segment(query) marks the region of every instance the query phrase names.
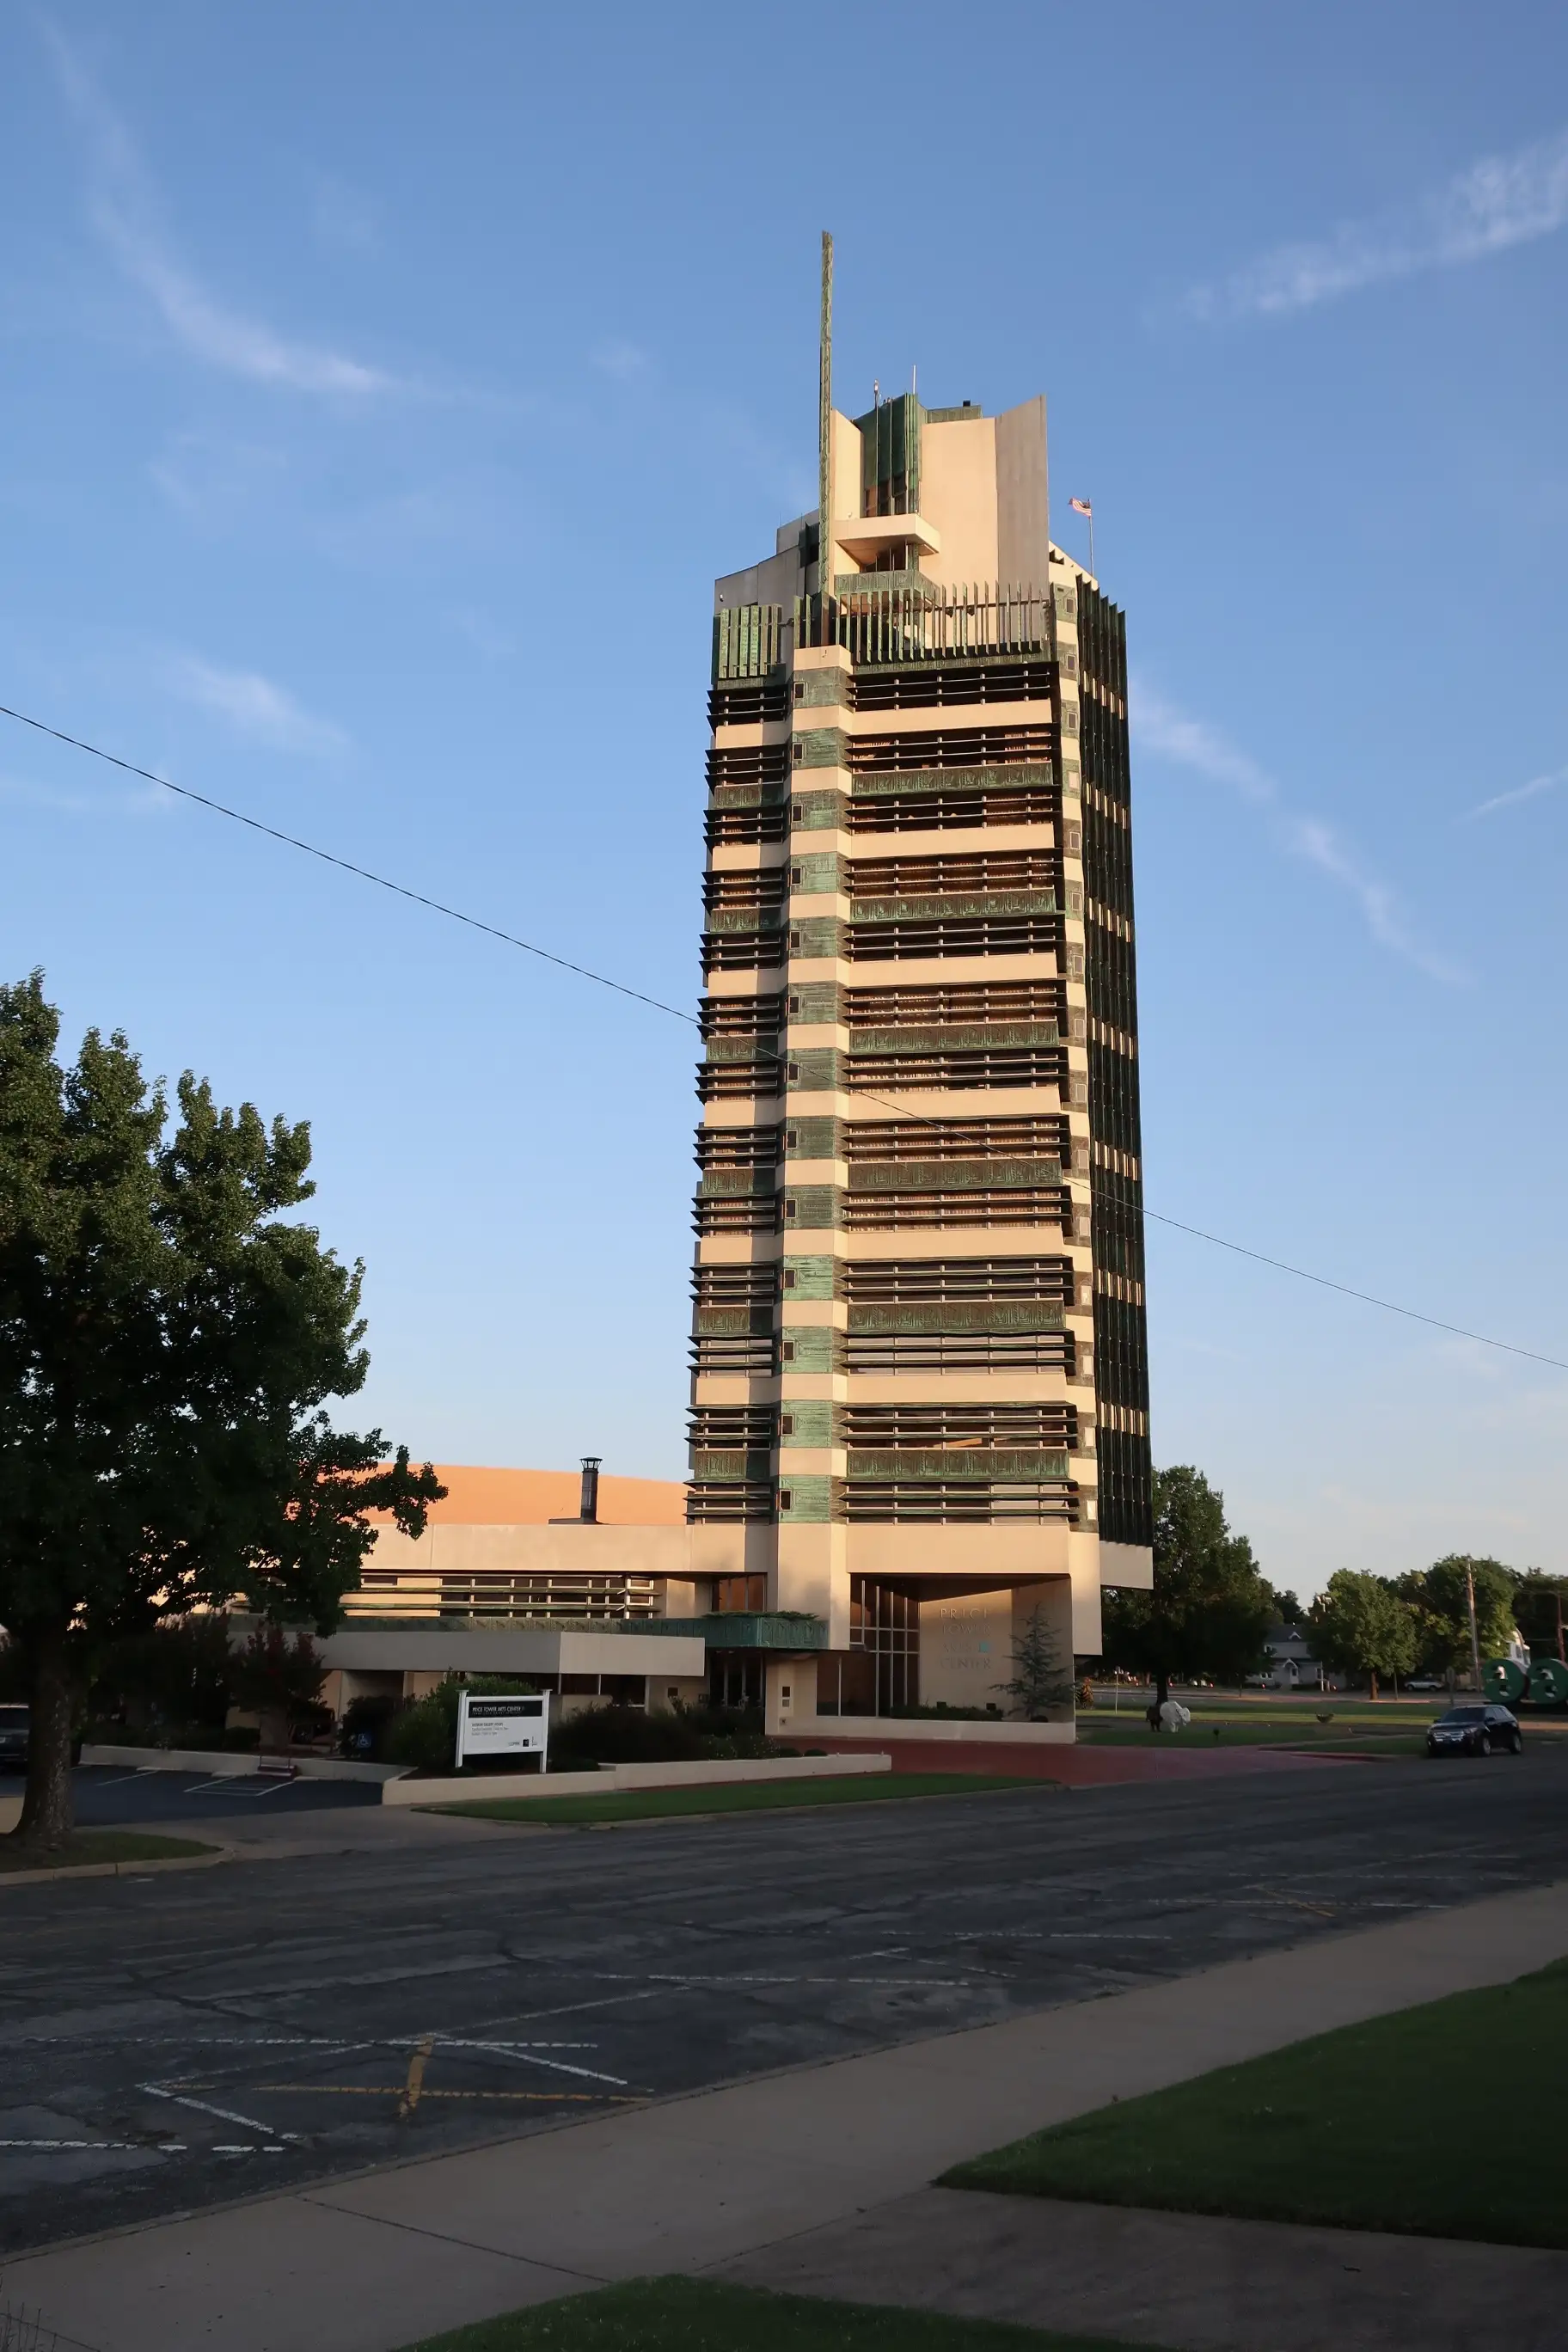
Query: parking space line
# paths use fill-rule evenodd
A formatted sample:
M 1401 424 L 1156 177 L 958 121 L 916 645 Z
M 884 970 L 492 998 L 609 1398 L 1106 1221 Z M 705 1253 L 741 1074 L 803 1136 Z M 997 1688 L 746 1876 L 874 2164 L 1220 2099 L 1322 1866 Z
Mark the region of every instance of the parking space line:
M 457 2038 L 441 2035 L 437 2043 L 442 2049 L 474 2051 L 498 2055 L 584 2078 L 625 2086 L 626 2079 L 557 2060 L 542 2057 L 524 2046 L 517 2047 L 505 2043 Z
M 0 2149 L 22 2149 L 33 2151 L 101 2151 L 167 2154 L 189 2152 L 187 2144 L 170 2142 L 151 2143 L 59 2138 L 29 2138 L 0 2137 Z
M 266 2137 L 273 2128 L 252 2117 L 209 2103 L 180 2092 L 152 2084 L 141 2084 L 136 2086 L 141 2092 L 255 2130 Z M 286 2140 L 294 2139 L 298 2135 L 279 2132 L 275 2137 Z
M 553 2104 L 640 2104 L 642 2095 L 619 2095 L 606 2093 L 547 2093 L 514 2090 L 431 2089 L 420 2084 L 416 2103 L 421 2100 L 467 2100 Z M 402 2103 L 409 2094 L 407 2084 L 379 2085 L 297 2083 L 270 2083 L 254 2086 L 266 2093 L 394 2098 Z

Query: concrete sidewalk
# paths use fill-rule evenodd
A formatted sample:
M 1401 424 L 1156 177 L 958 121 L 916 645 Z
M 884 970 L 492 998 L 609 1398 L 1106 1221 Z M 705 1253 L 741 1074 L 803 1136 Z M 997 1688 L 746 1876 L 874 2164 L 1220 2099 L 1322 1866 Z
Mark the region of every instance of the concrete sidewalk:
M 906 2217 L 948 2213 L 953 2276 L 1001 2256 L 973 2254 L 973 2234 L 1011 2215 L 1016 2317 L 1067 2326 L 1068 2289 L 1051 2264 L 1050 2232 L 1067 2210 L 927 2189 L 944 2168 L 1026 2131 L 1363 2018 L 1521 1974 L 1568 1953 L 1568 1885 L 1562 1884 L 1238 1962 L 1136 1991 L 704 2093 L 462 2155 L 436 2158 L 12 2261 L 0 2275 L 0 2300 L 37 2307 L 65 2345 L 101 2352 L 390 2352 L 428 2333 L 612 2279 L 658 2272 L 718 2270 L 784 2283 L 791 2263 L 814 2262 L 885 2290 L 889 2246 L 911 2243 Z M 1295 2252 L 1237 2277 L 1231 2312 L 1209 2300 L 1206 2335 L 1138 2332 L 1154 2343 L 1257 2348 L 1305 2341 L 1256 2322 L 1270 2293 L 1284 2305 L 1296 2291 Z M 1412 2248 L 1403 2335 L 1317 2336 L 1371 2348 L 1455 2340 L 1423 2331 L 1441 2311 L 1454 2248 L 1382 2241 Z M 1116 2214 L 1107 2227 L 1102 2285 L 1080 2268 L 1071 2293 L 1092 2300 L 1125 2288 L 1130 2231 L 1228 2231 L 1257 2245 L 1258 2225 Z M 1524 2350 L 1514 2305 L 1547 2274 L 1560 2312 L 1564 2257 L 1461 2249 L 1501 2266 L 1499 2335 L 1464 2340 Z M 1265 2231 L 1275 2240 L 1326 2239 L 1347 2264 L 1352 2233 Z M 858 2248 L 843 2229 L 874 2216 Z

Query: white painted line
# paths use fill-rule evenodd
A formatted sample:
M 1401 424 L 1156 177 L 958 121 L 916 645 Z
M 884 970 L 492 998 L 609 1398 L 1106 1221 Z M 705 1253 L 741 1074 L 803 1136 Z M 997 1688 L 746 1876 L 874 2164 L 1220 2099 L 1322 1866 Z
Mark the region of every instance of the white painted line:
M 187 2144 L 168 2142 L 148 2143 L 129 2143 L 58 2138 L 0 2138 L 0 2149 L 128 2152 L 166 2154 L 188 2152 Z
M 257 2131 L 264 2137 L 269 2126 L 244 2115 L 153 2084 L 142 2084 L 136 2086 L 142 2092 Z M 283 2133 L 279 2136 L 286 2140 L 296 2139 L 298 2135 Z
M 475 2051 L 505 2057 L 576 2077 L 594 2080 L 626 2087 L 627 2079 L 541 2056 L 527 2049 L 476 2040 L 464 2040 L 441 2035 L 435 2037 L 435 2048 Z

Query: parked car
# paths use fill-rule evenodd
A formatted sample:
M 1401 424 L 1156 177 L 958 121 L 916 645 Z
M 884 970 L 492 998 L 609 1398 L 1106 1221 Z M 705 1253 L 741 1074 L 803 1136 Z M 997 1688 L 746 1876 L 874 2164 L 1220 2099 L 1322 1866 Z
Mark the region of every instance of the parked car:
M 26 1770 L 29 1759 L 29 1710 L 26 1705 L 0 1704 L 0 1769 Z
M 1423 1676 L 1407 1680 L 1404 1686 L 1406 1693 L 1436 1693 L 1444 1686 L 1437 1678 L 1431 1676 Z
M 1452 1707 L 1427 1728 L 1426 1749 L 1430 1756 L 1464 1753 L 1488 1756 L 1502 1748 L 1518 1755 L 1523 1751 L 1522 1733 L 1518 1721 L 1508 1708 L 1495 1705 L 1475 1705 Z

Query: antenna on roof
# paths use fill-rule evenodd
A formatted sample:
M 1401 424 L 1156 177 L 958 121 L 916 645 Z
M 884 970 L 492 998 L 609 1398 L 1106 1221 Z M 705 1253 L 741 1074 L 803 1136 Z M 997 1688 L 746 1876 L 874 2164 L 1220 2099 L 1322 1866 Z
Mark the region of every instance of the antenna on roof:
M 833 267 L 833 236 L 825 229 L 822 234 L 820 313 L 818 580 L 819 592 L 826 600 L 830 589 L 829 521 L 831 508 L 832 329 Z

